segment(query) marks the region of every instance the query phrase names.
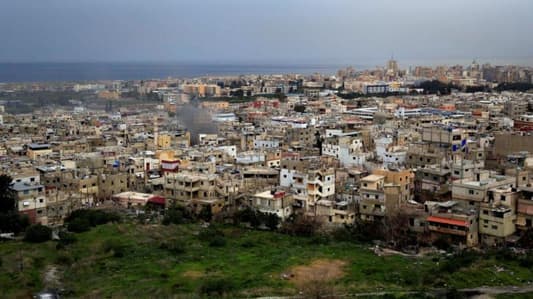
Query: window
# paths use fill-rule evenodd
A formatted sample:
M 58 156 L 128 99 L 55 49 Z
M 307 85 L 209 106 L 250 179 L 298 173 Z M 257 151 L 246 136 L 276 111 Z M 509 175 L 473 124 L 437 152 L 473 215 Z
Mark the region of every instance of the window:
M 468 192 L 471 196 L 472 195 L 474 194 L 474 190 L 470 190 L 472 189 L 468 190 Z
M 492 225 L 491 228 L 495 230 L 499 228 L 498 227 L 497 225 Z

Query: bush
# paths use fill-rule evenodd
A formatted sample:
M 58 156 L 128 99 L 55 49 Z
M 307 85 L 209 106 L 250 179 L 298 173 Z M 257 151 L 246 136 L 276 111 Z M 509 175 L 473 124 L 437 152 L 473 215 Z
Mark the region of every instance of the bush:
M 480 258 L 480 255 L 477 253 L 469 251 L 464 251 L 452 256 L 443 262 L 440 267 L 440 271 L 443 272 L 451 273 L 455 272 L 464 267 L 468 267 L 474 262 Z
M 24 241 L 34 243 L 38 243 L 45 242 L 51 239 L 52 230 L 49 228 L 40 224 L 29 226 L 26 230 Z
M 160 248 L 168 251 L 174 254 L 181 254 L 185 253 L 186 249 L 185 245 L 184 244 L 181 240 L 169 240 L 162 243 L 161 242 Z
M 318 231 L 321 226 L 321 223 L 313 217 L 301 216 L 296 218 L 291 222 L 285 222 L 282 228 L 282 231 L 288 234 L 296 236 L 302 236 L 309 237 L 314 235 Z
M 219 235 L 218 235 L 209 241 L 209 246 L 214 247 L 222 247 L 226 245 L 226 241 L 224 237 Z
M 99 225 L 105 224 L 111 222 L 120 222 L 120 216 L 116 213 L 112 212 L 108 212 L 100 210 L 93 210 L 83 209 L 81 210 L 77 210 L 73 212 L 67 217 L 65 221 L 69 230 L 75 232 L 81 232 L 88 231 L 92 227 Z
M 5 214 L 0 214 L 0 232 L 12 233 L 18 234 L 26 230 L 30 224 L 29 218 L 25 215 L 21 215 L 14 212 L 10 212 Z
M 204 241 L 210 241 L 216 237 L 220 236 L 223 237 L 224 237 L 224 233 L 221 231 L 211 226 L 210 228 L 204 229 L 200 232 L 198 236 L 199 240 Z
M 242 210 L 237 212 L 235 215 L 235 222 L 238 223 L 249 223 L 252 227 L 256 228 L 260 226 L 261 225 L 261 221 L 260 217 L 257 212 L 250 208 L 251 207 L 246 207 L 246 208 Z
M 126 251 L 126 245 L 117 240 L 106 240 L 102 245 L 102 251 L 106 253 L 112 252 L 114 257 L 118 257 L 119 258 L 124 256 Z
M 326 245 L 330 243 L 330 239 L 328 236 L 323 234 L 313 236 L 309 241 L 309 244 L 314 245 Z
M 191 220 L 191 216 L 189 212 L 183 207 L 174 207 L 167 210 L 166 210 L 164 218 L 162 222 L 162 224 L 166 225 L 175 224 L 183 224 L 188 222 Z
M 91 225 L 88 219 L 86 218 L 75 218 L 67 224 L 67 229 L 72 232 L 79 233 L 88 231 L 91 227 Z
M 263 217 L 263 221 L 268 228 L 273 231 L 277 229 L 280 223 L 280 219 L 276 214 L 270 213 L 265 213 L 267 214 L 263 214 L 262 219 Z
M 200 287 L 200 293 L 205 295 L 221 297 L 226 294 L 232 291 L 234 287 L 232 283 L 228 280 L 223 278 L 211 278 L 204 281 Z
M 59 238 L 59 242 L 65 245 L 69 245 L 75 243 L 77 240 L 76 236 L 73 234 L 68 232 L 62 231 L 58 233 Z
M 519 261 L 520 266 L 527 268 L 532 268 L 533 266 L 533 255 L 530 254 L 532 253 L 530 253 L 525 256 L 520 258 Z
M 72 263 L 72 259 L 69 255 L 65 254 L 59 254 L 56 258 L 55 263 L 61 265 L 70 265 Z
M 198 216 L 198 218 L 206 222 L 211 222 L 212 218 L 213 218 L 213 214 L 210 206 L 206 205 L 204 205 L 201 210 Z

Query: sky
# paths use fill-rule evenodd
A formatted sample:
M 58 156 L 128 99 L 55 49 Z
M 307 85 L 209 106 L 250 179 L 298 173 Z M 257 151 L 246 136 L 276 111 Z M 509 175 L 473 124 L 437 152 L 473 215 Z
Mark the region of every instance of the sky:
M 518 61 L 533 58 L 533 1 L 528 0 L 325 0 L 75 0 L 0 0 L 0 62 L 60 62 L 123 61 L 148 62 L 271 63 L 361 64 L 385 61 L 393 55 L 400 61 L 469 61 L 474 58 L 506 61 Z

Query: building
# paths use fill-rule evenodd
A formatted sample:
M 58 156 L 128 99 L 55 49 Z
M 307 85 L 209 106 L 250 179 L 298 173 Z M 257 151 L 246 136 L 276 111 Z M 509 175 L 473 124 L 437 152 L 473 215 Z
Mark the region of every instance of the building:
M 499 188 L 494 188 L 489 190 L 488 198 L 488 202 L 481 203 L 479 217 L 479 230 L 481 243 L 488 246 L 505 245 L 508 238 L 512 236 L 515 232 L 516 213 L 517 201 L 519 194 L 515 189 L 508 187 L 501 187 Z
M 428 229 L 431 234 L 433 240 L 441 239 L 445 239 L 452 243 L 470 247 L 476 246 L 479 241 L 477 212 L 470 210 L 465 210 L 459 207 L 456 202 L 452 201 L 440 203 L 434 202 L 425 202 L 426 210 L 430 213 L 426 220 Z
M 36 160 L 40 158 L 45 157 L 49 155 L 53 152 L 50 144 L 43 144 L 31 143 L 27 145 L 27 152 L 26 152 L 28 157 L 33 160 Z
M 112 200 L 123 207 L 128 208 L 137 209 L 141 209 L 147 205 L 152 204 L 156 206 L 165 207 L 165 198 L 160 196 L 151 194 L 135 192 L 128 191 L 126 192 L 119 193 L 112 196 Z
M 253 195 L 249 198 L 249 202 L 250 206 L 259 211 L 263 213 L 272 214 L 276 215 L 283 221 L 289 218 L 293 213 L 293 206 L 294 200 L 293 196 L 285 191 L 267 190 Z
M 45 187 L 39 183 L 15 182 L 10 185 L 11 190 L 16 193 L 17 199 L 17 208 L 19 213 L 27 215 L 29 218 L 31 223 L 36 223 L 47 224 L 47 215 L 46 211 L 47 203 L 45 193 Z

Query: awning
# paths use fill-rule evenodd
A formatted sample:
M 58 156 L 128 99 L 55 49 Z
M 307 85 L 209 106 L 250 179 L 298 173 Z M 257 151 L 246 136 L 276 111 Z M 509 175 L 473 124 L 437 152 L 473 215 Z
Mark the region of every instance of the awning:
M 148 199 L 148 203 L 150 203 L 160 205 L 165 205 L 165 198 L 160 196 L 154 196 Z
M 457 226 L 461 226 L 466 227 L 467 225 L 467 221 L 465 220 L 460 220 L 447 218 L 434 216 L 429 216 L 427 219 L 428 222 L 433 222 L 437 223 L 448 224 Z

